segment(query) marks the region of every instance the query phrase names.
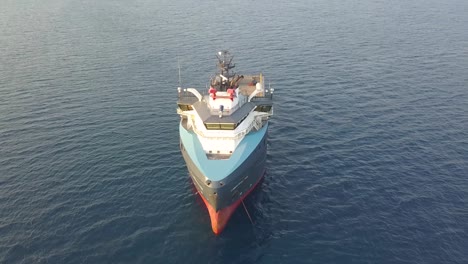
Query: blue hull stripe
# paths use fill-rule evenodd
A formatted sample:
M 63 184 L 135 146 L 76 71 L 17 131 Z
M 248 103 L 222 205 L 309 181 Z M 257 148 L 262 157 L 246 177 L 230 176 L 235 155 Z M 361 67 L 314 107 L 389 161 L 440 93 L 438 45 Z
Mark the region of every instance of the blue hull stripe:
M 268 123 L 258 131 L 247 134 L 239 144 L 231 156 L 228 160 L 209 160 L 206 155 L 195 133 L 187 131 L 181 124 L 179 128 L 181 140 L 189 156 L 194 163 L 205 176 L 212 181 L 220 181 L 231 174 L 233 172 L 245 161 L 258 145 L 266 133 L 268 127 Z

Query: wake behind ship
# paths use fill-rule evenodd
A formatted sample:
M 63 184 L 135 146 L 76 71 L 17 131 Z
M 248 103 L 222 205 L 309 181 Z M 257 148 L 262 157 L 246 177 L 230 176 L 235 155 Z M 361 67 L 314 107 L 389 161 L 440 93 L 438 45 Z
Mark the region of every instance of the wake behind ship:
M 266 145 L 269 118 L 273 113 L 272 105 L 273 89 L 265 89 L 265 80 L 262 74 L 252 75 L 239 75 L 231 71 L 235 66 L 232 62 L 233 58 L 228 51 L 220 51 L 217 55 L 219 72 L 211 79 L 209 89 L 202 93 L 193 88 L 178 88 L 178 107 L 177 112 L 182 118 L 179 126 L 180 136 L 180 148 L 190 175 L 209 212 L 213 232 L 217 234 L 221 233 L 232 214 L 239 205 L 256 186 L 265 173 Z

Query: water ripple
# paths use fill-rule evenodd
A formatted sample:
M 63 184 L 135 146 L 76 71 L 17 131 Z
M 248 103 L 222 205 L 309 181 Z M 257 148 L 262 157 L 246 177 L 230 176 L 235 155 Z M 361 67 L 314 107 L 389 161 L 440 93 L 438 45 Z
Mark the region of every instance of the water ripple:
M 0 262 L 9 263 L 236 263 L 465 263 L 467 258 L 468 149 L 467 34 L 466 1 L 376 1 L 337 3 L 326 1 L 296 1 L 269 3 L 263 0 L 219 4 L 214 1 L 178 3 L 164 0 L 157 3 L 145 0 L 128 3 L 117 1 L 52 1 L 44 5 L 22 1 L 6 1 L 0 13 L 0 150 Z M 177 57 L 181 61 L 182 85 L 204 88 L 214 66 L 213 51 L 226 48 L 235 53 L 240 73 L 262 70 L 275 92 L 275 114 L 270 123 L 266 178 L 245 202 L 254 223 L 250 222 L 243 208 L 235 212 L 224 233 L 217 237 L 212 234 L 209 217 L 202 201 L 195 191 L 178 148 L 178 117 L 175 112 L 176 89 L 178 81 Z

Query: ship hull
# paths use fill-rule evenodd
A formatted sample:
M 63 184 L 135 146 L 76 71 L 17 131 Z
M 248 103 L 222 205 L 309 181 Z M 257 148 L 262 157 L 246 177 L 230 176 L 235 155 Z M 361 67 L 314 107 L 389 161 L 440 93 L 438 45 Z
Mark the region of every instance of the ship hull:
M 264 173 L 259 177 L 257 182 L 244 194 L 236 201 L 230 205 L 224 208 L 217 211 L 212 206 L 203 195 L 200 195 L 205 204 L 206 207 L 210 216 L 211 226 L 212 226 L 212 230 L 217 236 L 223 231 L 227 224 L 230 218 L 240 204 L 256 187 L 261 181 L 263 177 Z
M 186 129 L 182 125 L 180 128 L 181 141 L 180 148 L 195 187 L 202 198 L 209 212 L 213 233 L 220 234 L 227 224 L 231 216 L 239 205 L 259 183 L 265 172 L 267 124 L 261 130 L 249 133 L 241 142 L 239 149 L 240 153 L 234 153 L 230 159 L 221 161 L 207 159 L 200 152 L 196 153 L 197 143 L 198 140 L 195 133 Z M 217 169 L 222 161 L 225 167 L 233 165 L 232 170 L 218 170 L 225 175 L 216 174 L 216 172 L 208 169 L 212 167 Z

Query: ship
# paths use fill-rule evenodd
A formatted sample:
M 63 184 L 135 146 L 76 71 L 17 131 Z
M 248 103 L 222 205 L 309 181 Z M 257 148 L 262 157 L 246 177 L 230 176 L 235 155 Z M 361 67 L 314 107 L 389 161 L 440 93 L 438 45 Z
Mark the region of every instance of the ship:
M 178 87 L 177 113 L 181 116 L 179 127 L 180 139 L 180 149 L 189 173 L 197 192 L 201 197 L 208 210 L 211 222 L 212 231 L 217 235 L 221 233 L 227 224 L 231 216 L 247 196 L 254 190 L 266 173 L 267 140 L 269 120 L 273 113 L 273 95 L 274 89 L 265 85 L 265 78 L 262 73 L 247 75 L 241 75 L 234 72 L 233 57 L 229 51 L 223 50 L 216 53 L 218 72 L 210 78 L 209 84 L 201 92 L 195 88 L 186 88 Z

